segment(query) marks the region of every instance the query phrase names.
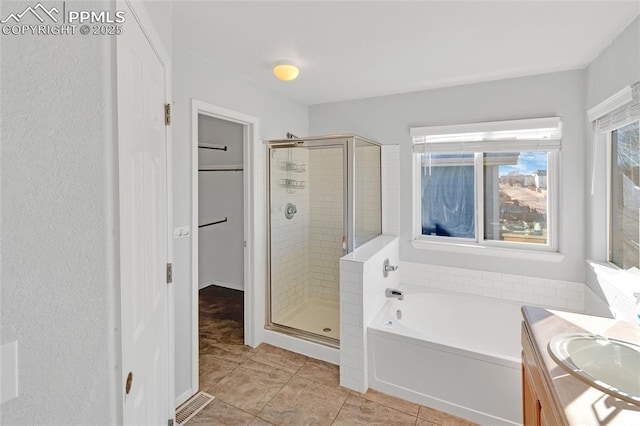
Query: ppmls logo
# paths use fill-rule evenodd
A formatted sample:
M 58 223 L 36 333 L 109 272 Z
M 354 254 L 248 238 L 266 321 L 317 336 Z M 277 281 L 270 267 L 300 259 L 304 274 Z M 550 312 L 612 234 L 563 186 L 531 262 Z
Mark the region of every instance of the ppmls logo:
M 74 35 L 78 33 L 82 35 L 92 34 L 97 35 L 120 35 L 123 30 L 122 25 L 125 21 L 125 12 L 121 10 L 116 11 L 74 10 L 66 10 L 66 2 L 58 2 L 58 6 L 47 7 L 40 1 L 34 6 L 29 6 L 21 12 L 13 12 L 0 21 L 2 25 L 1 31 L 3 35 Z
M 25 15 L 30 14 L 36 17 L 41 23 L 45 22 L 43 15 L 47 17 L 56 24 L 58 20 L 54 15 L 60 14 L 59 13 L 58 9 L 55 7 L 48 9 L 40 3 L 33 7 L 29 6 L 23 12 L 16 14 L 17 13 L 12 13 L 6 18 L 0 22 L 0 23 L 5 24 L 9 23 L 12 19 L 16 24 L 20 22 Z

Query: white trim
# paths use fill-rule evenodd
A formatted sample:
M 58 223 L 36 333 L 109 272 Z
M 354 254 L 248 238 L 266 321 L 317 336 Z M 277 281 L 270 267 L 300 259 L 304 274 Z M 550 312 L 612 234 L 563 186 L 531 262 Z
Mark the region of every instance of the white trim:
M 474 238 L 465 238 L 434 236 L 422 235 L 421 167 L 421 156 L 414 154 L 413 171 L 413 224 L 412 245 L 417 248 L 447 251 L 460 251 L 448 249 L 448 245 L 455 247 L 473 247 L 477 249 L 469 251 L 462 251 L 467 254 L 496 255 L 492 250 L 512 250 L 516 253 L 536 253 L 545 252 L 549 254 L 558 254 L 559 231 L 560 171 L 560 151 L 547 151 L 547 158 L 548 162 L 547 191 L 548 202 L 547 207 L 547 244 L 542 244 L 511 242 L 496 240 L 485 240 L 484 235 L 484 166 L 482 152 L 475 152 L 473 160 L 474 170 L 474 199 L 475 207 L 474 211 L 475 231 Z M 504 257 L 521 257 L 516 254 L 512 255 L 505 254 Z M 489 249 L 484 252 L 476 248 Z
M 545 117 L 540 118 L 517 120 L 512 120 L 489 122 L 471 123 L 450 125 L 421 127 L 415 127 L 410 129 L 410 135 L 413 137 L 430 136 L 454 134 L 489 132 L 520 131 L 518 130 L 536 129 L 561 128 L 561 117 Z
M 633 100 L 632 92 L 633 92 L 632 86 L 628 86 L 611 96 L 592 108 L 588 110 L 587 114 L 590 122 L 594 121 L 601 117 L 630 102 Z
M 164 46 L 149 14 L 142 2 L 133 0 L 119 0 L 116 4 L 121 1 L 125 2 L 134 15 L 147 39 L 164 67 L 165 73 L 165 103 L 172 103 L 172 73 L 171 58 Z M 174 296 L 175 288 L 174 284 L 169 284 L 167 297 L 168 327 L 168 363 L 169 373 L 168 387 L 169 399 L 168 403 L 169 409 L 167 415 L 169 419 L 175 419 L 175 323 Z M 167 239 L 167 263 L 173 263 L 173 211 L 172 172 L 173 168 L 172 153 L 172 134 L 170 126 L 165 126 L 167 189 Z
M 193 393 L 199 390 L 199 344 L 198 321 L 198 292 L 199 288 L 198 271 L 198 164 L 198 115 L 201 114 L 241 124 L 244 126 L 243 149 L 244 227 L 244 237 L 246 244 L 244 256 L 244 326 L 245 344 L 254 347 L 261 343 L 260 325 L 264 326 L 264 315 L 260 316 L 260 291 L 264 292 L 264 279 L 263 275 L 264 267 L 260 265 L 256 250 L 256 241 L 258 237 L 255 233 L 256 223 L 262 217 L 263 209 L 257 202 L 259 177 L 255 171 L 256 158 L 261 145 L 259 136 L 259 118 L 250 115 L 228 109 L 193 98 L 191 103 L 192 189 L 192 211 L 191 228 L 193 228 L 191 245 L 192 289 L 192 328 L 191 332 L 192 344 L 192 369 L 191 380 Z
M 269 330 L 265 330 L 264 335 L 264 339 L 265 343 L 313 358 L 336 365 L 340 365 L 340 351 L 339 349 L 297 338 L 281 333 Z
M 189 388 L 184 392 L 180 395 L 176 397 L 175 402 L 175 407 L 179 407 L 191 398 L 197 392 L 193 392 L 192 388 Z
M 456 243 L 435 241 L 417 240 L 411 240 L 410 242 L 413 247 L 417 249 L 430 250 L 463 254 L 467 254 L 498 257 L 503 258 L 519 259 L 543 261 L 558 263 L 565 259 L 565 255 L 558 252 L 535 250 L 529 248 L 525 249 L 515 249 L 492 247 L 475 243 Z
M 522 151 L 520 152 L 535 151 L 558 151 L 561 147 L 561 139 L 516 139 L 494 140 L 486 139 L 488 140 L 462 140 L 456 141 L 428 142 L 418 142 L 414 143 L 413 148 L 414 153 L 455 153 L 484 152 L 488 153 L 497 152 Z
M 606 134 L 605 144 L 606 148 L 606 162 L 605 166 L 606 174 L 605 198 L 606 202 L 606 221 L 605 225 L 606 229 L 606 257 L 604 261 L 620 269 L 619 267 L 612 262 L 613 255 L 612 250 L 612 237 L 611 233 L 612 223 L 612 174 L 613 170 L 612 165 L 613 151 L 611 131 Z

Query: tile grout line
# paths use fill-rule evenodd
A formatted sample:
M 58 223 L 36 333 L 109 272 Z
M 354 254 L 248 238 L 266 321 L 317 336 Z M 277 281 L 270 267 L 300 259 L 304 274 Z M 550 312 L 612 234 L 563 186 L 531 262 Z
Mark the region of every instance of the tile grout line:
M 331 425 L 333 425 L 337 419 L 340 413 L 344 407 L 344 406 L 346 403 L 346 402 L 351 395 L 351 393 L 350 391 L 347 395 L 347 396 L 343 402 L 335 417 L 332 421 Z

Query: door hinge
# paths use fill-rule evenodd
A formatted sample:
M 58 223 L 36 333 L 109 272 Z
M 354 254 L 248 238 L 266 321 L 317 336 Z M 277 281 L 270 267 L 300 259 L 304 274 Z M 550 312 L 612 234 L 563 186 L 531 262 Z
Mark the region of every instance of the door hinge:
M 172 272 L 172 263 L 167 263 L 166 276 L 167 280 L 167 284 L 172 283 L 172 277 L 173 273 Z
M 165 125 L 167 125 L 167 126 L 171 124 L 171 106 L 168 102 L 164 107 Z

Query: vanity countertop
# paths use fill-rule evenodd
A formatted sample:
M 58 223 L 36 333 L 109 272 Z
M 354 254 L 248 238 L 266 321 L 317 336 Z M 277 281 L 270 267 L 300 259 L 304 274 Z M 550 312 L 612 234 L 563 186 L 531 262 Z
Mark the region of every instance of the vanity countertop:
M 640 344 L 640 327 L 634 324 L 607 318 L 525 306 L 522 310 L 525 328 L 530 335 L 538 360 L 543 364 L 540 369 L 547 388 L 551 393 L 550 397 L 559 412 L 564 415 L 567 425 L 640 425 L 640 407 L 627 403 L 602 392 L 571 375 L 554 361 L 548 353 L 547 346 L 551 338 L 561 333 L 591 333 L 604 335 Z

